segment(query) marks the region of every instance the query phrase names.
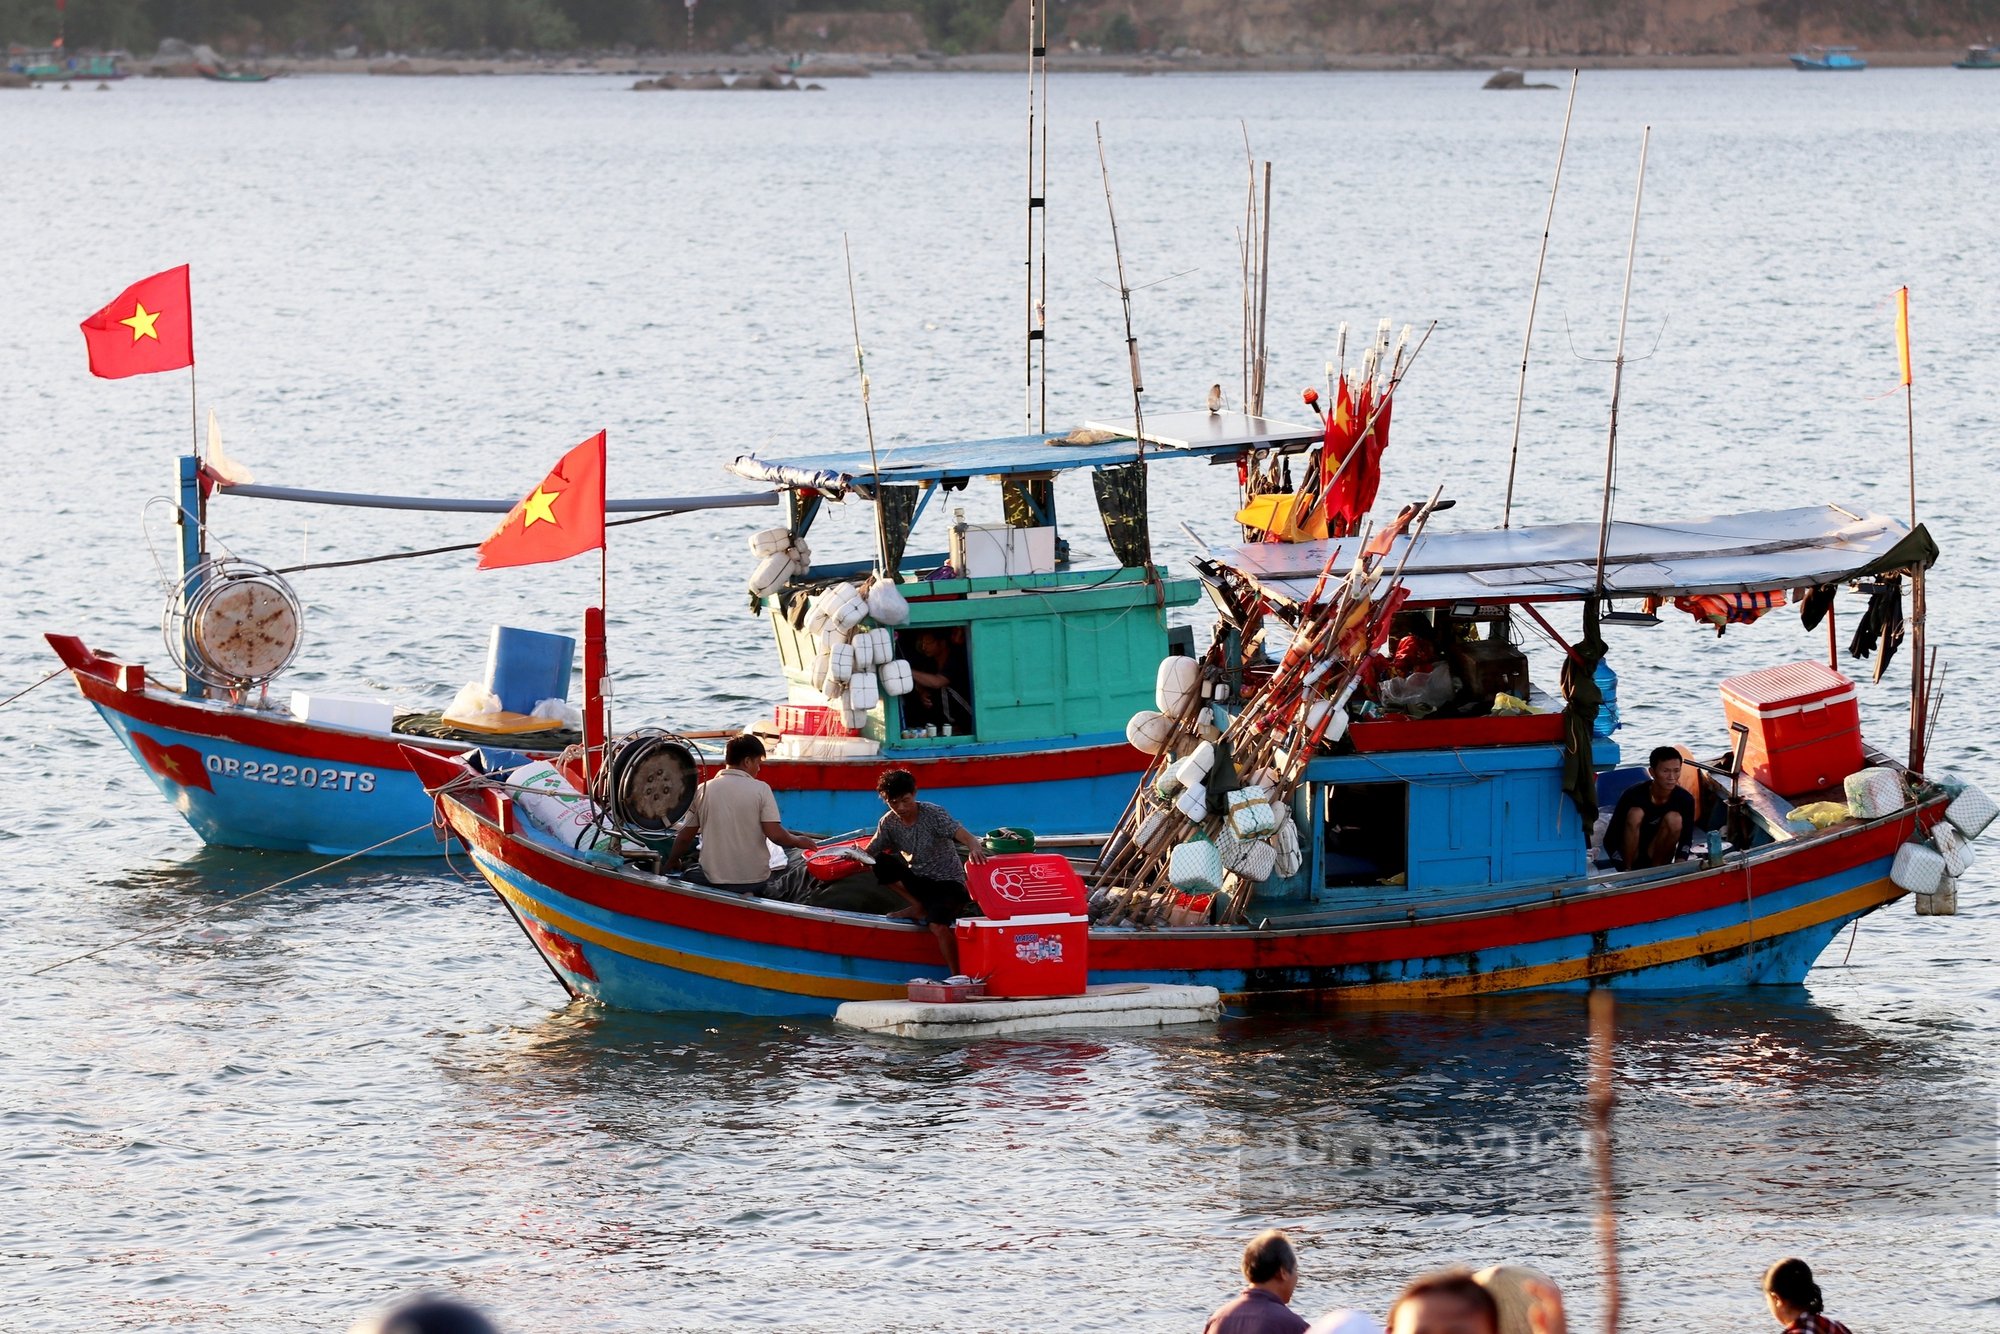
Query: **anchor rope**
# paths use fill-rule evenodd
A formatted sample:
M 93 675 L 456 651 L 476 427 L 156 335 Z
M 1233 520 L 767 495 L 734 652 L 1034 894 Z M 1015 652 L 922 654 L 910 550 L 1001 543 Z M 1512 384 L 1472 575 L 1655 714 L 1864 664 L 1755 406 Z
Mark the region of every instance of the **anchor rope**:
M 10 705 L 45 684 L 68 671 L 66 664 L 57 668 L 25 688 L 17 692 L 0 703 L 0 709 Z
M 28 977 L 39 976 L 163 932 L 173 930 L 223 908 L 235 906 L 275 890 L 295 883 L 387 846 L 400 840 L 433 827 L 432 821 L 426 822 L 376 843 L 245 894 L 202 908 L 166 923 L 30 971 Z

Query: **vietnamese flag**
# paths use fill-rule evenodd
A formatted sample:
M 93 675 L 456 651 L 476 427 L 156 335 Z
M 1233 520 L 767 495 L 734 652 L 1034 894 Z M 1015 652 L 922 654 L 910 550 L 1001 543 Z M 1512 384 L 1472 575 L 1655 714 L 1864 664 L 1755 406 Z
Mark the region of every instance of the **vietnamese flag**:
M 194 365 L 189 268 L 184 265 L 153 275 L 133 285 L 80 325 L 88 347 L 90 372 L 102 378 L 116 378 L 188 368 Z
M 506 518 L 479 547 L 478 569 L 487 569 L 564 560 L 605 545 L 605 466 L 606 434 L 602 431 L 570 450 L 540 484 L 510 510 Z

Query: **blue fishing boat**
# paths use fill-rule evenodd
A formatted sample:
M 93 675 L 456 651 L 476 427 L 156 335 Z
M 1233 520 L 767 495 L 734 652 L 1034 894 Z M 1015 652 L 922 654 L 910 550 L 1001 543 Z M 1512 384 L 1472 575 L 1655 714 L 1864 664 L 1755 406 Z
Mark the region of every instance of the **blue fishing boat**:
M 1852 53 L 1858 49 L 1852 46 L 1814 46 L 1802 53 L 1793 53 L 1788 57 L 1795 68 L 1801 71 L 1832 71 L 1858 72 L 1867 68 L 1867 61 Z
M 1957 789 L 1923 772 L 1923 695 L 1913 680 L 1911 760 L 1905 764 L 1860 741 L 1851 684 L 1820 664 L 1795 665 L 1820 692 L 1798 706 L 1744 689 L 1766 712 L 1734 730 L 1718 715 L 1685 771 L 1706 833 L 1688 854 L 1629 870 L 1607 862 L 1618 841 L 1602 832 L 1617 797 L 1642 778 L 1600 723 L 1598 609 L 1613 599 L 1678 598 L 1705 615 L 1711 598 L 1738 610 L 1800 586 L 1833 593 L 1859 580 L 1909 579 L 1916 593 L 1936 551 L 1923 529 L 1830 506 L 1681 521 L 1435 533 L 1219 548 L 1196 567 L 1220 612 L 1217 637 L 1200 660 L 1201 697 L 1164 698 L 1194 679 L 1162 670 L 1158 714 L 1187 726 L 1154 754 L 1144 782 L 1093 869 L 1086 948 L 1090 983 L 1212 984 L 1238 1009 L 1440 999 L 1536 989 L 1676 990 L 1797 983 L 1843 927 L 1914 892 L 1921 911 L 1945 912 L 1949 875 L 1995 810 L 1975 788 Z M 579 853 L 539 825 L 506 783 L 433 756 L 415 756 L 445 824 L 568 993 L 621 1009 L 829 1015 L 843 1001 L 901 998 L 907 978 L 941 968 L 937 945 L 921 926 L 840 908 L 721 892 L 662 874 L 646 848 L 612 843 Z M 1291 828 L 1291 855 L 1237 861 L 1199 905 L 1152 871 L 1165 844 L 1222 836 L 1214 811 L 1199 802 L 1174 825 L 1187 790 L 1170 784 L 1217 734 L 1298 778 L 1269 818 Z M 1376 626 L 1398 626 L 1447 644 L 1456 711 L 1389 708 L 1331 683 L 1380 657 Z M 1567 645 L 1563 700 L 1523 678 L 1506 631 L 1564 603 L 1583 605 L 1585 634 Z M 1786 737 L 1760 729 L 1805 726 L 1816 730 L 1804 770 Z M 1257 723 L 1286 718 L 1260 752 Z
M 1116 822 L 1147 759 L 1126 742 L 1125 719 L 1152 693 L 1155 664 L 1169 650 L 1168 612 L 1201 596 L 1194 580 L 1168 578 L 1150 557 L 1139 459 L 1205 464 L 1305 450 L 1322 432 L 1226 412 L 1149 418 L 1145 443 L 1108 431 L 885 447 L 875 456 L 843 452 L 780 459 L 736 458 L 736 476 L 776 489 L 735 495 L 613 501 L 611 510 L 653 514 L 782 503 L 786 524 L 753 537 L 750 562 L 781 576 L 755 584 L 757 612 L 769 619 L 788 690 L 760 723 L 772 753 L 763 771 L 793 827 L 832 834 L 873 820 L 875 777 L 886 763 L 903 765 L 974 823 L 1028 822 L 1050 835 L 1101 835 Z M 250 499 L 504 513 L 510 501 L 367 496 L 237 484 L 204 497 L 200 463 L 181 460 L 181 580 L 169 609 L 168 647 L 180 670 L 166 683 L 67 634 L 48 638 L 83 693 L 170 802 L 205 841 L 230 846 L 335 854 L 438 855 L 443 849 L 429 831 L 432 804 L 411 772 L 406 747 L 471 756 L 494 770 L 557 756 L 581 736 L 528 733 L 483 734 L 438 727 L 438 718 L 378 705 L 373 721 L 318 721 L 273 693 L 300 640 L 304 611 L 281 574 L 207 550 L 208 506 Z M 998 481 L 1006 510 L 995 525 L 952 524 L 950 553 L 905 554 L 905 542 L 935 497 L 981 477 Z M 1108 567 L 1071 561 L 1055 505 L 1054 476 L 1079 469 L 1099 479 L 1099 506 L 1116 554 Z M 806 540 L 824 503 L 852 496 L 876 506 L 878 550 L 873 560 L 813 563 Z M 858 599 L 864 589 L 895 619 L 854 615 L 833 634 L 810 622 L 811 606 L 836 594 Z M 926 656 L 938 684 L 901 693 L 892 667 Z M 726 728 L 685 732 L 703 772 L 712 772 Z M 848 654 L 837 681 L 813 667 L 837 639 Z M 883 652 L 854 666 L 864 637 Z

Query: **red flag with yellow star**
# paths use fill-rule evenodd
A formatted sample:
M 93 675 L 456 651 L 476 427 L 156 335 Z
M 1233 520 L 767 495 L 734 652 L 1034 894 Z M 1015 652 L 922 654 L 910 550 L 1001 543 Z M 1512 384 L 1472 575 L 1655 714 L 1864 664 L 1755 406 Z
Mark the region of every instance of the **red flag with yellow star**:
M 80 325 L 88 347 L 90 371 L 101 378 L 116 378 L 181 369 L 194 365 L 189 267 L 185 265 L 153 275 L 133 285 Z
M 605 545 L 605 432 L 601 432 L 570 450 L 540 484 L 511 510 L 503 522 L 479 547 L 478 568 L 484 569 L 559 561 Z

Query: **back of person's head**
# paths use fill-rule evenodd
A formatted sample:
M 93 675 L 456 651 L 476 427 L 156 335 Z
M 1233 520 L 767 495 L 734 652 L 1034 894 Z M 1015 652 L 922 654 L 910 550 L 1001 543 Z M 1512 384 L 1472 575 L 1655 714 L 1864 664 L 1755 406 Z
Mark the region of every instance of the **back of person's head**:
M 451 1298 L 434 1296 L 422 1296 L 402 1302 L 384 1312 L 363 1318 L 351 1327 L 349 1334 L 497 1334 L 495 1328 L 476 1308 Z
M 1493 1298 L 1468 1269 L 1458 1268 L 1430 1273 L 1409 1283 L 1389 1310 L 1390 1334 L 1499 1334 L 1499 1311 Z
M 1282 1230 L 1270 1229 L 1255 1236 L 1246 1244 L 1242 1257 L 1242 1271 L 1246 1280 L 1253 1285 L 1265 1283 L 1283 1273 L 1296 1273 L 1298 1268 L 1296 1253 L 1288 1237 Z
M 1522 1265 L 1508 1264 L 1488 1267 L 1474 1275 L 1475 1281 L 1483 1287 L 1492 1298 L 1497 1310 L 1497 1334 L 1531 1334 L 1529 1312 L 1535 1301 L 1528 1285 L 1543 1285 L 1553 1292 L 1558 1291 L 1552 1278 L 1538 1269 Z
M 1678 764 L 1682 763 L 1682 755 L 1676 746 L 1665 745 L 1654 748 L 1649 754 L 1648 770 L 1657 769 L 1663 762 L 1670 761 Z
M 1764 1278 L 1764 1290 L 1798 1310 L 1818 1315 L 1824 1309 L 1822 1293 L 1807 1262 L 1793 1256 L 1779 1261 L 1768 1270 Z
M 739 765 L 749 760 L 760 760 L 766 757 L 766 747 L 760 738 L 751 733 L 743 733 L 731 738 L 725 746 L 725 763 L 732 766 Z
M 878 779 L 877 788 L 879 795 L 885 799 L 894 800 L 915 794 L 917 786 L 914 776 L 910 771 L 898 768 L 885 771 Z

